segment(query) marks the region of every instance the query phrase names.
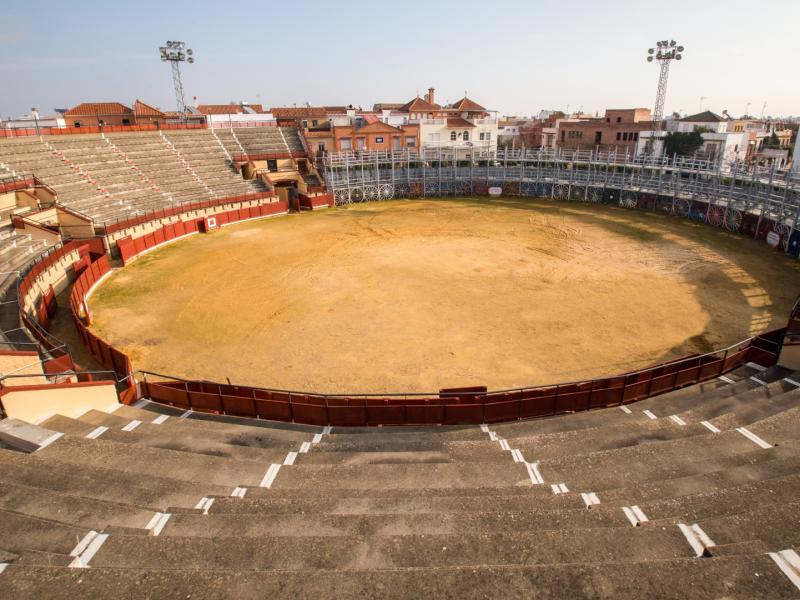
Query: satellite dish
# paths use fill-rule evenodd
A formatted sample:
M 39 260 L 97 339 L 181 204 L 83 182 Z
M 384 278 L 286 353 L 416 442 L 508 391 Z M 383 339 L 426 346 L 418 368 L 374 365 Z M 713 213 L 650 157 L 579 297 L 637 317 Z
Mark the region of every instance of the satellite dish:
M 190 56 L 193 55 L 193 50 L 191 49 L 187 49 L 186 53 Z
M 654 53 L 654 49 L 653 48 L 649 48 L 651 49 L 648 49 L 648 54 L 652 54 Z
M 194 61 L 195 60 L 191 57 L 188 58 L 188 63 L 192 64 Z
M 682 55 L 681 54 L 677 54 L 676 57 L 677 60 L 681 60 L 682 59 Z
M 653 56 L 648 56 L 647 59 L 648 62 L 652 62 L 653 60 Z
M 684 47 L 682 46 L 678 46 L 677 49 L 678 52 L 682 52 L 684 51 Z

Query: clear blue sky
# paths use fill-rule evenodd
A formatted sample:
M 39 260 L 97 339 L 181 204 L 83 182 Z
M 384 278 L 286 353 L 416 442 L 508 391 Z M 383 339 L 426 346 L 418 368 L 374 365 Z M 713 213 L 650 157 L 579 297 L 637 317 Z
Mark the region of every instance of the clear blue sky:
M 183 39 L 195 50 L 197 62 L 184 70 L 187 101 L 196 95 L 204 104 L 246 100 L 270 106 L 300 104 L 361 104 L 406 101 L 432 84 L 437 90 L 437 101 L 456 101 L 466 89 L 475 101 L 506 114 L 532 114 L 548 108 L 594 111 L 609 108 L 653 106 L 658 67 L 645 61 L 646 49 L 660 39 L 673 38 L 686 47 L 685 60 L 673 65 L 665 110 L 696 113 L 705 95 L 704 108 L 740 115 L 751 101 L 751 114 L 760 115 L 764 101 L 770 115 L 800 115 L 800 81 L 797 55 L 800 48 L 800 0 L 674 0 L 653 3 L 636 0 L 405 1 L 339 2 L 304 0 L 293 2 L 124 1 L 32 2 L 4 0 L 0 4 L 0 116 L 18 116 L 36 105 L 42 114 L 83 101 L 133 101 L 136 97 L 167 110 L 175 106 L 169 70 L 159 59 L 157 49 L 167 39 Z

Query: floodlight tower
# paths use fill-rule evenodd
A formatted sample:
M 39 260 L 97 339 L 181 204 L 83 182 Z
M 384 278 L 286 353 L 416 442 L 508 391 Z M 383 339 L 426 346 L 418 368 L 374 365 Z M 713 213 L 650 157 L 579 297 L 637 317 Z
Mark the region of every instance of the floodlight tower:
M 194 61 L 192 49 L 187 49 L 185 42 L 179 41 L 167 41 L 165 46 L 159 48 L 161 60 L 165 62 L 169 61 L 171 64 L 174 89 L 179 112 L 186 114 L 186 107 L 184 97 L 184 93 L 180 69 L 180 62 L 187 62 L 191 65 Z
M 655 123 L 655 131 L 661 130 L 666 93 L 669 70 L 670 64 L 672 60 L 681 60 L 684 47 L 679 45 L 673 40 L 667 41 L 657 41 L 656 48 L 648 48 L 647 62 L 659 61 L 660 67 L 660 74 L 655 105 L 652 118 Z

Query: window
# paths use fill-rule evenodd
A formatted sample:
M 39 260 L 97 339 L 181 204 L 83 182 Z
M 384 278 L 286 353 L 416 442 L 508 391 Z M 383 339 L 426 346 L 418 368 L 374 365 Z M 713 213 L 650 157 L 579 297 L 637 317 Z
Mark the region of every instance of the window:
M 105 124 L 104 120 L 100 119 L 98 119 L 98 126 L 100 127 L 104 127 L 105 125 Z
M 639 132 L 635 132 L 633 135 L 635 141 L 638 141 L 639 139 Z
M 595 134 L 595 143 L 601 143 L 602 139 L 602 132 L 600 131 L 596 131 Z
M 364 150 L 365 146 L 365 138 L 361 137 L 360 137 L 356 139 L 356 148 L 359 150 Z
M 457 133 L 454 131 L 453 130 L 450 134 L 450 140 L 452 141 L 456 141 L 457 137 Z
M 318 121 L 316 120 L 312 120 L 312 127 L 317 127 L 318 125 Z
M 78 128 L 82 127 L 81 126 L 81 123 L 79 121 L 75 121 L 73 124 L 73 127 Z
M 619 141 L 620 141 L 622 136 L 621 132 L 617 132 L 616 135 L 616 140 Z
M 319 144 L 318 142 L 318 152 L 324 154 L 326 151 L 326 146 L 324 142 L 320 142 Z
M 438 143 L 440 140 L 440 133 L 429 133 L 428 136 L 428 141 L 432 143 Z
M 384 142 L 384 138 L 382 137 L 376 137 L 375 139 L 375 143 L 377 144 L 381 144 Z
M 276 172 L 278 171 L 277 160 L 273 159 L 268 159 L 267 162 L 267 167 L 270 172 Z
M 302 123 L 301 122 L 303 128 L 308 128 L 308 124 L 307 120 L 303 120 Z
M 617 117 L 616 120 L 617 123 L 620 123 L 621 121 L 621 117 Z
M 122 119 L 122 124 L 123 126 L 127 126 L 131 125 L 130 120 L 128 119 Z
M 464 131 L 462 136 L 464 141 L 468 141 L 469 139 L 469 131 Z
M 416 146 L 416 138 L 412 136 L 408 136 L 410 137 L 406 137 L 406 147 L 412 148 Z
M 352 143 L 350 138 L 342 138 L 340 141 L 340 146 L 341 150 L 348 150 L 352 149 Z
M 606 123 L 610 123 L 610 117 L 606 117 Z

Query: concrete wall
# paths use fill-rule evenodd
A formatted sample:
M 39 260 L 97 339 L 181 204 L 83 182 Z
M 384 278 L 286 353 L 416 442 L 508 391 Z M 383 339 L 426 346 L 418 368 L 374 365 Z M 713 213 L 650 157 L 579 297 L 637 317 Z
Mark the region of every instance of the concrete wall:
M 15 374 L 26 374 L 39 375 L 43 374 L 43 370 L 38 352 L 0 351 L 0 374 L 4 375 Z M 2 382 L 5 387 L 14 386 L 34 385 L 43 383 L 42 377 L 15 377 L 6 379 Z
M 119 404 L 115 384 L 108 382 L 81 382 L 77 383 L 24 386 L 7 390 L 0 398 L 3 408 L 9 418 L 16 418 L 31 423 L 38 423 L 53 415 L 58 414 L 76 419 L 89 410 L 109 411 Z

